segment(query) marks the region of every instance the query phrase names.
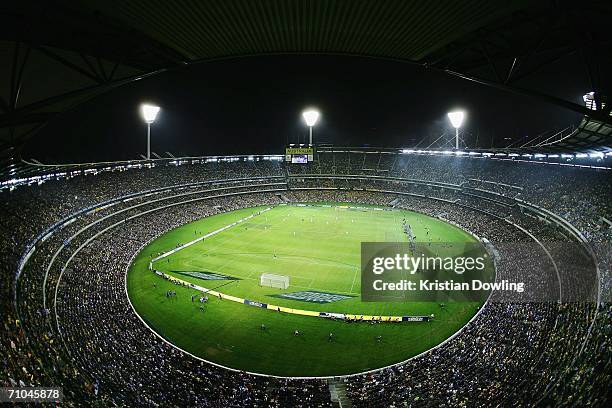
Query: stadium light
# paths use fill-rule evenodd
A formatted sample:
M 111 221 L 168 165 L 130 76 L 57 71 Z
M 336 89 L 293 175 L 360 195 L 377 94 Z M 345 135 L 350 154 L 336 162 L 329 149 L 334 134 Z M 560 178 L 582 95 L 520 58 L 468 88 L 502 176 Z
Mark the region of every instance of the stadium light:
M 465 112 L 463 111 L 454 111 L 447 114 L 450 120 L 452 125 L 455 129 L 456 130 L 455 147 L 457 150 L 459 147 L 459 138 L 458 134 L 459 132 L 459 128 L 461 127 L 465 117 Z
M 150 126 L 155 120 L 161 108 L 158 106 L 147 104 L 142 104 L 141 107 L 141 111 L 143 118 L 147 124 L 147 160 L 150 160 Z
M 316 123 L 320 115 L 318 111 L 313 109 L 309 109 L 304 111 L 303 111 L 302 115 L 306 123 L 309 128 L 309 144 L 311 145 L 313 144 L 312 135 L 312 129 L 313 127 Z

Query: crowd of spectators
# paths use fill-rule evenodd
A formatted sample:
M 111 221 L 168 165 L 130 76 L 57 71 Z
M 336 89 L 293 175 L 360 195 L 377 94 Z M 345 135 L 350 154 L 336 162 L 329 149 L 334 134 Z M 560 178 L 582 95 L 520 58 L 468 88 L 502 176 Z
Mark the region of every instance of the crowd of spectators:
M 62 385 L 68 401 L 137 406 L 332 406 L 326 380 L 275 379 L 222 369 L 183 354 L 151 333 L 131 310 L 124 291 L 126 268 L 144 244 L 176 226 L 223 211 L 282 202 L 327 201 L 365 203 L 408 209 L 445 219 L 492 243 L 499 252 L 498 278 L 531 280 L 551 298 L 505 298 L 496 294 L 462 332 L 441 346 L 407 362 L 376 372 L 343 378 L 349 398 L 355 406 L 479 405 L 509 401 L 516 404 L 538 401 L 546 405 L 605 404 L 610 368 L 610 352 L 609 257 L 611 179 L 606 172 L 562 167 L 465 158 L 346 153 L 324 153 L 309 165 L 287 165 L 277 162 L 242 162 L 171 166 L 81 176 L 1 193 L 0 290 L 3 324 L 0 330 L 0 350 L 3 354 L 1 385 Z M 579 244 L 560 227 L 522 211 L 519 202 L 532 203 L 559 215 L 579 230 L 587 242 Z M 567 302 L 576 293 L 576 259 L 592 263 L 590 251 L 583 244 L 596 252 L 598 263 L 580 272 L 603 291 L 599 298 L 589 289 L 583 302 Z M 516 256 L 516 243 L 527 243 L 524 256 Z M 35 242 L 35 248 L 20 271 L 24 256 Z M 556 241 L 569 244 L 555 248 Z

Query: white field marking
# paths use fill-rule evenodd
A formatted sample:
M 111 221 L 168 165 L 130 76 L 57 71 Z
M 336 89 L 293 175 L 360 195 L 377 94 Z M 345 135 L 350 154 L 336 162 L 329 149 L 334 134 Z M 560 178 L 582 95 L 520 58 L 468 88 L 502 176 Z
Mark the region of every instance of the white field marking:
M 442 347 L 460 335 L 472 322 L 476 320 L 487 307 L 491 294 L 470 320 L 457 331 L 445 340 L 433 347 L 407 359 L 400 362 L 383 367 L 350 374 L 333 376 L 279 376 L 240 370 L 232 368 L 204 359 L 189 352 L 170 342 L 164 337 L 159 334 L 151 327 L 146 323 L 134 307 L 128 295 L 127 282 L 127 275 L 133 260 L 140 251 L 137 251 L 133 256 L 131 261 L 127 263 L 124 279 L 124 286 L 125 296 L 134 314 L 142 323 L 146 327 L 157 337 L 166 344 L 175 349 L 200 361 L 231 371 L 272 378 L 279 378 L 284 379 L 288 378 L 295 379 L 326 379 L 349 378 L 356 377 L 378 372 L 394 367 L 399 367 L 412 360 L 417 360 L 423 356 L 431 353 L 437 349 Z
M 353 268 L 359 266 L 353 263 L 341 262 L 324 258 L 315 258 L 292 253 L 287 254 L 279 254 L 277 259 L 280 261 L 286 261 L 290 258 L 300 258 L 306 260 L 311 265 L 332 267 L 340 269 Z M 266 258 L 273 255 L 273 253 L 265 252 L 239 253 L 230 253 L 216 254 L 217 257 L 225 256 L 240 257 L 238 256 L 260 257 L 264 257 Z M 293 276 L 294 277 L 308 279 L 311 274 L 302 275 L 298 273 L 292 273 L 286 272 L 285 275 Z
M 216 269 L 220 272 L 223 272 L 223 268 L 224 268 L 229 265 L 231 265 L 232 262 L 236 261 L 235 256 L 234 254 L 233 257 L 230 257 L 220 265 L 214 268 Z M 257 235 L 260 235 L 264 233 L 266 231 L 264 230 L 260 230 Z M 244 231 L 240 231 L 239 234 L 244 233 Z M 235 238 L 236 236 L 232 237 Z M 219 245 L 221 244 L 220 242 Z
M 311 279 L 307 286 L 298 285 L 292 284 L 293 287 L 307 289 L 318 289 L 314 286 L 316 277 L 304 276 L 300 274 L 294 274 L 283 272 L 284 274 L 289 276 L 294 279 L 303 280 Z M 347 236 L 337 232 L 324 232 L 318 231 L 315 227 L 312 230 L 308 229 L 301 231 L 306 234 L 323 235 L 342 237 Z M 350 294 L 354 294 L 353 290 L 359 268 L 356 267 L 350 291 L 348 292 L 338 291 L 336 290 L 337 293 Z M 234 261 L 234 259 L 229 259 L 213 269 L 215 269 L 222 273 L 224 269 Z M 255 268 L 245 275 L 235 275 L 242 279 L 255 280 L 259 279 L 255 277 L 251 277 L 253 273 L 258 271 Z M 327 262 L 316 259 L 309 258 L 309 262 L 312 264 L 325 266 L 329 263 Z M 229 237 L 224 240 L 220 241 L 209 249 L 212 250 L 219 247 L 225 241 L 235 238 L 235 236 Z M 252 215 L 236 222 L 236 223 L 245 222 L 247 218 L 255 216 Z M 355 234 L 356 237 L 362 235 L 366 238 L 370 234 Z M 221 232 L 223 228 L 211 233 L 212 234 Z M 266 230 L 262 230 L 257 234 L 259 235 L 263 234 Z M 189 243 L 178 248 L 178 251 L 189 244 Z M 289 256 L 300 256 L 296 254 L 292 254 Z M 239 234 L 241 234 L 245 231 L 240 230 Z M 206 238 L 207 237 L 200 237 L 199 240 Z M 370 214 L 374 214 L 373 210 Z M 328 289 L 320 289 L 324 291 Z M 349 266 L 343 264 L 343 266 Z
M 159 334 L 147 323 L 144 320 L 136 310 L 129 297 L 127 286 L 127 275 L 133 260 L 140 251 L 134 254 L 131 261 L 127 265 L 124 278 L 124 288 L 125 296 L 134 314 L 142 323 L 146 327 L 157 337 L 163 342 L 177 350 L 198 360 L 230 371 L 271 378 L 292 379 L 331 379 L 356 377 L 385 370 L 389 368 L 402 366 L 409 361 L 417 359 L 441 347 L 456 337 L 471 323 L 478 317 L 487 306 L 490 296 L 471 319 L 455 333 L 437 345 L 405 360 L 400 362 L 383 367 L 378 368 L 351 374 L 331 376 L 279 376 L 240 370 L 222 365 L 195 355 L 169 341 L 164 337 Z
M 233 240 L 239 235 L 245 233 L 245 230 L 240 230 L 237 234 L 232 236 L 228 236 L 224 239 L 220 238 L 216 245 L 213 245 L 208 249 L 207 254 L 222 246 L 226 241 Z M 214 267 L 220 272 L 222 272 L 221 268 L 224 268 L 234 260 L 230 258 L 224 262 L 220 265 Z M 268 231 L 264 229 L 257 232 L 255 237 L 263 234 Z M 228 254 L 234 256 L 241 254 Z M 190 267 L 194 263 L 189 263 Z M 193 265 L 196 266 L 201 266 L 199 265 Z M 241 276 L 236 275 L 239 277 Z
M 312 289 L 324 291 L 327 291 L 331 289 L 325 288 L 319 288 L 310 286 L 306 286 L 298 285 L 291 283 L 290 286 L 291 288 Z M 355 295 L 355 293 L 348 292 L 336 290 L 334 288 L 333 293 L 339 294 L 350 295 Z M 246 280 L 259 281 L 259 277 L 241 277 L 242 280 Z M 307 279 L 305 278 L 297 278 L 300 279 Z M 289 276 L 293 278 L 293 276 L 289 275 L 287 276 Z
M 215 366 L 221 367 L 231 371 L 240 372 L 244 371 L 231 368 L 209 361 L 194 355 L 171 343 L 152 329 L 142 318 L 136 311 L 130 300 L 127 289 L 127 275 L 133 261 L 127 262 L 124 279 L 124 285 L 125 295 L 134 313 L 143 324 L 155 335 L 162 341 L 174 348 L 199 360 Z M 440 347 L 458 335 L 467 325 L 467 323 L 456 333 L 438 345 L 406 360 L 392 365 L 358 373 L 339 376 L 345 378 L 362 375 L 383 370 L 392 367 L 401 365 L 410 360 L 415 359 L 432 351 Z M 247 371 L 246 373 L 265 377 L 288 378 L 299 378 L 306 379 L 317 378 L 321 379 L 336 378 L 336 376 L 312 377 L 282 377 L 271 375 L 256 373 Z M 471 319 L 468 324 L 475 320 L 485 308 L 488 302 L 489 297 L 485 303 Z M 97 234 L 95 237 L 120 224 L 127 220 L 122 220 Z M 61 279 L 61 275 L 67 265 L 66 263 L 60 274 L 55 293 L 54 303 L 57 304 L 57 286 Z M 153 209 L 137 215 L 128 218 L 129 220 L 160 209 Z M 132 256 L 132 261 L 141 251 L 150 241 L 144 245 Z M 61 336 L 63 335 L 59 327 L 59 323 L 57 320 L 57 309 L 55 304 L 56 323 Z M 64 345 L 68 353 L 70 353 L 64 341 Z
M 351 287 L 349 293 L 353 293 L 353 289 L 355 282 L 357 274 L 357 273 L 359 270 L 359 268 L 355 268 L 355 271 Z
M 241 234 L 245 232 L 246 231 L 242 230 L 235 234 L 234 236 L 226 234 L 223 236 L 218 238 L 213 244 L 209 244 L 209 245 L 206 249 L 205 253 L 209 254 L 210 253 L 214 251 L 218 248 L 222 246 L 225 242 L 230 241 L 235 239 L 237 235 Z M 273 207 L 273 209 L 277 210 L 280 208 L 278 207 Z M 261 233 L 267 232 L 267 230 L 262 230 Z M 266 215 L 266 220 L 268 219 Z
M 208 244 L 208 246 L 204 247 L 206 249 L 202 249 L 202 253 L 208 255 L 210 254 L 215 255 L 214 253 L 216 249 L 222 247 L 227 241 L 231 241 L 244 232 L 244 230 L 240 230 L 233 235 L 229 234 L 226 234 L 222 236 L 217 238 L 217 240 L 213 243 Z
M 309 276 L 305 276 L 293 274 L 285 272 L 279 272 L 293 279 L 306 281 L 309 279 L 311 280 L 310 284 L 311 286 L 300 286 L 298 287 L 305 288 L 311 288 L 313 283 L 312 281 L 316 278 L 312 278 Z M 237 277 L 242 278 L 240 279 L 258 280 L 258 277 L 251 277 L 252 274 L 261 269 L 253 268 L 248 274 L 244 275 L 238 274 L 233 274 Z M 220 268 L 224 266 L 231 261 L 228 261 L 219 267 L 210 268 L 212 269 L 219 270 L 219 272 L 224 272 Z M 292 286 L 297 287 L 299 285 L 292 284 Z M 327 290 L 329 289 L 324 289 Z
M 289 257 L 304 258 L 308 261 L 310 265 L 325 266 L 330 266 L 330 264 L 334 267 L 339 269 L 352 268 L 357 266 L 353 264 L 341 263 L 328 259 L 312 258 L 305 256 L 295 254 L 279 254 L 280 260 L 286 260 L 285 257 Z M 267 252 L 263 253 L 227 253 L 222 255 L 226 256 L 233 257 L 218 266 L 214 265 L 209 269 L 214 269 L 223 272 L 219 269 L 226 267 L 230 262 L 237 260 L 234 258 L 241 256 L 252 256 L 267 257 L 274 254 Z M 281 271 L 281 273 L 295 279 L 301 279 L 306 280 L 311 279 L 311 274 L 306 275 L 306 276 L 285 271 Z M 232 274 L 240 278 L 244 278 L 245 276 L 249 276 L 252 272 L 247 273 L 245 270 L 244 274 Z M 186 260 L 189 266 L 200 266 L 193 263 Z M 214 257 L 219 258 L 221 255 L 218 254 Z
M 207 249 L 202 250 L 202 253 L 207 254 L 208 254 L 219 246 L 226 241 L 231 239 L 241 233 L 243 231 L 238 231 L 235 236 L 230 235 L 226 234 L 226 235 L 220 238 L 218 238 L 219 243 L 218 241 L 216 244 L 209 244 L 211 245 L 204 247 Z M 191 267 L 192 264 L 188 262 L 190 260 L 186 260 Z M 243 220 L 238 220 L 241 221 Z
M 173 252 L 179 252 L 177 251 L 183 249 L 186 247 L 193 244 L 197 243 L 198 240 L 202 240 L 211 236 L 219 233 L 231 227 L 248 220 L 252 218 L 258 214 L 251 214 L 250 216 L 246 217 L 234 222 L 208 234 L 186 244 L 180 246 Z M 227 236 L 224 241 L 223 239 L 215 246 L 209 248 L 209 252 L 219 246 L 224 242 L 231 239 L 235 238 L 236 236 L 240 234 L 245 231 L 240 230 L 237 234 L 232 236 Z M 269 210 L 273 208 L 267 208 L 259 212 L 261 212 Z M 170 253 L 160 255 L 159 259 L 165 255 L 169 255 Z M 158 258 L 153 259 L 151 263 L 155 262 Z
M 57 329 L 60 335 L 61 340 L 68 354 L 70 355 L 70 353 L 63 337 L 63 333 L 60 327 L 58 314 L 57 311 L 57 300 L 59 288 L 63 274 L 72 260 L 82 249 L 99 236 L 109 230 L 132 219 L 148 214 L 168 208 L 187 203 L 200 201 L 218 197 L 217 195 L 208 197 L 192 199 L 177 203 L 168 204 L 158 208 L 149 209 L 121 220 L 103 229 L 88 239 L 73 252 L 69 258 L 64 264 L 60 271 L 59 275 L 56 282 L 53 300 L 53 312 L 55 315 L 55 321 Z M 167 198 L 163 198 L 139 204 L 131 207 L 122 209 L 112 214 L 106 216 L 93 222 L 82 229 L 83 230 L 87 229 L 92 226 L 101 222 L 106 219 L 134 208 L 137 208 L 153 202 L 157 202 L 165 200 Z M 71 239 L 72 239 L 82 231 L 78 231 Z M 270 210 L 272 208 L 268 208 L 259 212 Z M 182 195 L 170 197 L 171 198 L 177 197 Z M 265 190 L 259 192 L 266 192 Z
M 150 265 L 152 265 L 159 260 L 177 252 L 194 244 L 228 229 L 243 222 L 272 209 L 272 206 L 258 212 L 234 222 L 214 231 L 180 246 L 157 257 L 151 260 Z
M 245 230 L 240 230 L 234 235 L 229 235 L 225 238 L 220 238 L 216 244 L 217 245 L 212 245 L 208 248 L 207 253 L 209 253 L 220 247 L 227 241 L 233 240 L 239 235 L 245 233 Z M 235 260 L 230 257 L 220 265 L 214 267 L 216 271 L 223 273 L 223 268 L 230 264 Z M 202 265 L 197 262 L 190 262 L 190 260 L 185 260 L 190 267 L 198 267 Z M 264 230 L 259 230 L 256 236 L 263 234 L 268 231 Z M 242 276 L 231 273 L 234 275 L 244 279 Z M 240 222 L 244 221 L 249 217 L 239 220 Z M 257 270 L 253 270 L 249 275 L 253 272 Z M 218 232 L 222 232 L 219 229 Z M 267 210 L 273 208 L 268 208 Z

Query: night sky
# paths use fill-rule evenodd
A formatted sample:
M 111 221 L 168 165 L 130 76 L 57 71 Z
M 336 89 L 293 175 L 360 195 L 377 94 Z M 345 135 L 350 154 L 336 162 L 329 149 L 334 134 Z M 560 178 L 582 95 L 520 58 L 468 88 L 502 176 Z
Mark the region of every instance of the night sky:
M 469 112 L 464 128 L 467 147 L 503 147 L 520 138 L 531 137 L 548 130 L 559 130 L 578 121 L 581 115 L 535 99 L 485 87 L 412 65 L 365 58 L 321 56 L 268 56 L 202 64 L 166 73 L 130 84 L 100 96 L 59 116 L 30 140 L 23 153 L 24 159 L 34 158 L 47 163 L 134 159 L 146 150 L 146 126 L 140 116 L 138 108 L 141 102 L 149 101 L 160 105 L 162 110 L 152 129 L 152 151 L 162 155 L 168 150 L 176 156 L 189 155 L 281 153 L 285 144 L 306 140 L 308 132 L 300 114 L 304 107 L 315 106 L 323 115 L 314 130 L 315 143 L 329 143 L 334 145 L 404 147 L 425 147 L 446 131 L 449 141 L 453 131 L 445 114 L 451 109 L 459 106 Z M 551 72 L 541 72 L 549 89 L 542 89 L 577 103 L 588 86 L 577 80 L 567 81 L 572 72 L 560 73 L 551 66 Z

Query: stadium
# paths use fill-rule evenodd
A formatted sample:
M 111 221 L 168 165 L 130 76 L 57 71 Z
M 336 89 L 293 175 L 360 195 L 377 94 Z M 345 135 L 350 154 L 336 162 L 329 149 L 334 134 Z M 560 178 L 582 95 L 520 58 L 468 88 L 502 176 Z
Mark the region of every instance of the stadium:
M 19 405 L 40 402 L 66 406 L 287 407 L 537 406 L 608 406 L 611 371 L 612 113 L 609 104 L 612 48 L 606 28 L 612 11 L 608 2 L 484 2 L 468 0 L 445 5 L 426 2 L 324 1 L 181 1 L 175 3 L 130 1 L 15 2 L 1 6 L 0 169 L 1 348 L 0 401 Z M 411 119 L 416 122 L 439 94 L 451 94 L 455 82 L 472 86 L 458 98 L 469 110 L 451 103 L 440 121 L 425 119 L 420 133 L 398 146 L 382 123 L 393 122 L 393 92 L 380 77 L 356 90 L 346 66 L 358 76 L 378 65 L 390 76 L 416 75 L 417 99 L 427 101 Z M 300 116 L 288 119 L 274 113 L 295 102 L 294 95 L 314 88 L 304 72 L 321 58 L 332 58 L 319 79 L 348 84 L 336 98 L 346 103 L 344 118 L 341 110 L 311 108 L 325 99 L 297 106 Z M 239 114 L 224 122 L 217 137 L 199 121 L 201 105 L 189 120 L 190 100 L 181 86 L 226 93 L 229 105 L 219 96 L 217 111 L 255 112 L 241 128 Z M 496 126 L 490 141 L 473 127 L 481 108 L 494 122 L 517 123 L 530 114 L 532 127 L 564 125 L 526 137 Z M 332 130 L 365 115 L 351 100 L 388 94 L 390 102 L 376 100 L 365 107 L 384 129 L 340 137 Z M 119 107 L 133 105 L 132 95 L 139 99 L 136 136 L 122 118 L 101 122 Z M 270 126 L 252 118 L 266 114 L 300 136 L 252 137 L 251 127 L 268 135 Z M 240 75 L 264 84 L 268 100 L 252 87 L 256 99 L 241 108 Z M 141 90 L 156 88 L 159 95 L 180 94 L 179 103 L 151 102 Z M 182 143 L 178 122 L 192 123 L 199 140 Z M 270 78 L 304 83 L 276 94 Z M 108 151 L 93 138 L 110 133 Z M 477 102 L 478 87 L 495 94 Z M 511 108 L 487 111 L 488 103 Z M 137 143 L 135 150 L 126 152 L 123 143 Z M 436 87 L 429 96 L 428 74 Z

